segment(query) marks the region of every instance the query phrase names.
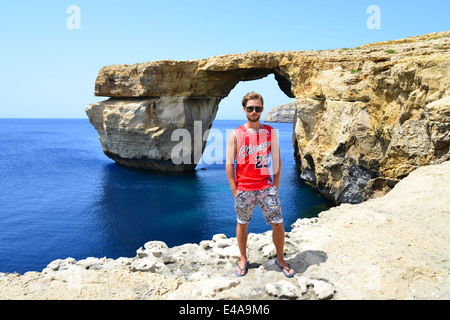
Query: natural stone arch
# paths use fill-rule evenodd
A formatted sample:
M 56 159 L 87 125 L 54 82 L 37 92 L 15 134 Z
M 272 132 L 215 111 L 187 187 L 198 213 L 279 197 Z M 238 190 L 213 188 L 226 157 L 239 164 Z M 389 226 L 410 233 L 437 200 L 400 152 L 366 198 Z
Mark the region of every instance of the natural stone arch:
M 92 105 L 87 110 L 90 121 L 98 131 L 105 154 L 116 162 L 125 166 L 155 170 L 183 172 L 194 170 L 206 144 L 206 139 L 202 139 L 201 143 L 196 143 L 195 134 L 203 137 L 206 130 L 210 129 L 217 112 L 219 104 L 240 81 L 258 80 L 273 73 L 281 91 L 290 97 L 294 97 L 291 88 L 290 76 L 283 72 L 276 58 L 267 59 L 268 55 L 254 52 L 242 55 L 214 57 L 209 59 L 185 61 L 173 61 L 167 60 L 131 65 L 115 65 L 102 68 L 96 80 L 95 94 L 99 96 L 110 96 L 110 99 Z M 174 130 L 185 128 L 191 135 L 191 156 L 180 164 L 175 164 L 171 157 L 173 149 L 181 141 L 172 137 Z M 200 127 L 201 133 L 195 131 Z M 201 126 L 196 124 L 201 121 Z
M 280 63 L 280 57 L 282 61 L 284 53 L 265 53 L 251 52 L 244 54 L 222 56 L 199 60 L 180 61 L 164 60 L 132 65 L 113 65 L 104 67 L 100 71 L 95 84 L 95 95 L 118 98 L 141 97 L 226 97 L 238 82 L 260 79 L 274 73 L 281 90 L 291 98 L 295 97 L 292 91 L 291 75 L 286 72 L 286 66 Z M 292 55 L 286 59 L 293 59 Z
M 191 164 L 174 165 L 170 152 L 179 141 L 171 141 L 171 135 L 176 129 L 184 128 L 193 135 L 196 121 L 201 121 L 202 135 L 212 124 L 220 101 L 229 94 L 238 82 L 259 79 L 273 73 L 281 90 L 291 97 L 295 97 L 296 111 L 293 142 L 302 178 L 315 187 L 326 197 L 336 202 L 360 202 L 366 199 L 384 194 L 401 179 L 418 167 L 432 163 L 440 163 L 450 158 L 450 53 L 450 32 L 442 32 L 342 50 L 261 53 L 257 52 L 213 57 L 199 60 L 179 61 L 162 60 L 132 65 L 115 65 L 102 68 L 96 80 L 95 91 L 96 96 L 106 96 L 111 98 L 90 106 L 86 111 L 91 122 L 99 133 L 104 152 L 116 162 L 127 166 L 158 170 L 180 171 L 193 170 L 205 143 L 192 147 Z

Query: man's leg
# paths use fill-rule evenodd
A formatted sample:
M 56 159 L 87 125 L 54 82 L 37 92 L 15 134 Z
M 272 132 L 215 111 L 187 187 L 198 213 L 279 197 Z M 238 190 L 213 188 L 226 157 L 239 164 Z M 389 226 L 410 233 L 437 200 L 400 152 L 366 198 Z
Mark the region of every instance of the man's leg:
M 240 260 L 239 265 L 240 269 L 236 266 L 236 271 L 237 273 L 242 275 L 244 274 L 247 263 L 247 258 L 246 254 L 247 248 L 248 230 L 247 232 L 248 223 L 245 224 L 237 223 L 236 234 L 238 244 L 240 253 Z
M 285 271 L 288 276 L 292 275 L 294 272 L 294 270 L 288 266 L 288 265 L 284 259 L 284 245 L 285 237 L 284 224 L 282 223 L 271 223 L 273 230 L 272 236 L 274 244 L 276 249 L 277 257 L 277 262 L 281 267 L 286 268 Z
M 236 273 L 240 275 L 244 275 L 246 271 L 245 270 L 247 266 L 247 257 L 246 253 L 247 249 L 247 241 L 248 235 L 247 230 L 248 224 L 251 220 L 253 210 L 256 204 L 256 196 L 254 191 L 239 191 L 235 199 L 235 208 L 237 215 L 237 219 L 236 236 L 240 252 L 240 261 L 236 269 Z

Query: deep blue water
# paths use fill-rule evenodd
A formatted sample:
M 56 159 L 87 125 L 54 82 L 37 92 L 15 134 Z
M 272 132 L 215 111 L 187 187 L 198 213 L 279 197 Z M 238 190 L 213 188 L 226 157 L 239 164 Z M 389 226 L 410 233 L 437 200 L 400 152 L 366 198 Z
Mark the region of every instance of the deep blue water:
M 12 272 L 41 271 L 50 261 L 72 257 L 78 260 L 91 256 L 114 258 L 135 256 L 137 249 L 152 240 L 161 240 L 171 246 L 211 239 L 214 234 L 223 233 L 230 237 L 235 237 L 236 220 L 233 201 L 223 163 L 206 164 L 204 159 L 195 172 L 186 174 L 165 174 L 125 168 L 118 165 L 104 155 L 96 131 L 87 119 L 0 119 L 0 272 Z M 311 217 L 328 208 L 329 203 L 316 192 L 301 181 L 293 158 L 292 135 L 292 124 L 272 124 L 279 132 L 283 164 L 281 183 L 279 190 L 286 231 L 299 217 Z M 256 207 L 253 219 L 249 226 L 249 232 L 261 233 L 271 229 L 265 223 L 260 210 Z M 225 152 L 226 130 L 242 125 L 242 121 L 216 120 L 212 127 L 224 133 L 223 146 Z M 217 146 L 219 141 L 214 138 L 209 142 Z

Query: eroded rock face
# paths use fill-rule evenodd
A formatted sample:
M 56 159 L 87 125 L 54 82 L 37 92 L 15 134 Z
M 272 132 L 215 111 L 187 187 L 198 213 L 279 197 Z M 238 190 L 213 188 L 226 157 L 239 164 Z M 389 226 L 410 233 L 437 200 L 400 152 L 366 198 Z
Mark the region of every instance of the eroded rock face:
M 273 122 L 288 123 L 292 123 L 294 119 L 295 115 L 296 107 L 295 103 L 290 103 L 288 104 L 287 104 L 275 107 L 267 114 L 264 120 L 264 122 Z
M 97 131 L 105 154 L 119 164 L 129 167 L 139 168 L 163 171 L 180 172 L 193 170 L 201 155 L 206 139 L 202 138 L 206 130 L 210 128 L 216 114 L 220 98 L 163 97 L 161 98 L 113 98 L 91 105 L 86 111 L 91 122 Z M 173 149 L 185 140 L 192 151 L 182 163 L 175 165 L 173 159 Z M 175 134 L 177 129 L 184 129 L 192 133 L 192 139 Z M 194 134 L 196 129 L 201 141 L 195 145 Z M 184 156 L 180 150 L 180 157 Z
M 101 68 L 95 86 L 95 94 L 112 98 L 93 105 L 86 110 L 90 120 L 99 133 L 104 152 L 118 163 L 128 166 L 159 170 L 180 171 L 193 170 L 206 143 L 193 144 L 190 150 L 190 163 L 174 164 L 172 150 L 180 141 L 171 139 L 174 129 L 185 129 L 193 135 L 196 121 L 201 121 L 203 134 L 211 125 L 221 99 L 227 96 L 238 82 L 263 78 L 269 74 L 274 74 L 281 90 L 295 99 L 296 111 L 293 142 L 302 178 L 315 187 L 326 197 L 338 203 L 345 202 L 355 203 L 384 194 L 398 181 L 420 166 L 449 160 L 450 94 L 450 32 L 441 32 L 383 43 L 371 44 L 356 48 L 341 50 L 260 53 L 256 52 L 212 57 L 200 60 L 178 61 L 163 60 L 131 65 L 114 65 Z
M 385 194 L 401 179 L 417 168 L 432 163 L 440 163 L 449 159 L 449 150 L 450 74 L 449 33 L 410 38 L 390 43 L 370 45 L 342 51 L 354 60 L 335 62 L 330 69 L 319 70 L 310 78 L 311 92 L 296 97 L 297 110 L 296 121 L 294 125 L 296 154 L 303 178 L 316 187 L 328 198 L 338 203 L 346 202 L 355 203 Z M 357 63 L 357 57 L 368 58 Z M 368 59 L 375 55 L 380 55 L 375 59 Z

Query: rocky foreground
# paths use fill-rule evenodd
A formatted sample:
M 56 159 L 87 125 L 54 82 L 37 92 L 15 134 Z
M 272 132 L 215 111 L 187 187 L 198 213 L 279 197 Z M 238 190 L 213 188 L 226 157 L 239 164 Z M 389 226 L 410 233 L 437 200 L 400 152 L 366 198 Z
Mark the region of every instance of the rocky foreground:
M 248 275 L 238 278 L 232 273 L 237 261 L 238 250 L 236 239 L 218 235 L 199 244 L 190 244 L 169 248 L 163 242 L 153 241 L 138 249 L 136 257 L 114 259 L 90 257 L 79 261 L 71 258 L 53 261 L 41 272 L 28 272 L 23 275 L 0 273 L 0 299 L 355 299 L 450 299 L 449 257 L 450 247 L 450 202 L 447 189 L 450 184 L 450 160 L 444 164 L 421 167 L 402 180 L 387 195 L 358 204 L 343 204 L 320 214 L 319 218 L 298 220 L 286 235 L 285 258 L 295 269 L 296 275 L 288 280 L 274 264 L 275 252 L 270 232 L 249 235 L 249 259 L 251 263 Z

